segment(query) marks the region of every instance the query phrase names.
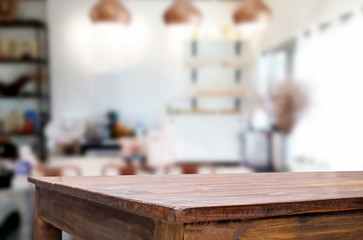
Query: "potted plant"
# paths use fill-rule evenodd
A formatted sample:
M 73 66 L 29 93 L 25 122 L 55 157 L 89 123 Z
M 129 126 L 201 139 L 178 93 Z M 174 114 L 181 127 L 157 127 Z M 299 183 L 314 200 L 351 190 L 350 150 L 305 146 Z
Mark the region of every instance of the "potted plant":
M 281 162 L 274 162 L 275 167 L 283 171 L 286 166 L 286 161 L 288 157 L 287 149 L 289 144 L 289 137 L 294 129 L 297 123 L 300 119 L 302 114 L 307 108 L 309 104 L 309 97 L 308 90 L 306 86 L 296 81 L 290 80 L 286 80 L 278 85 L 277 90 L 272 100 L 272 115 L 274 119 L 275 124 L 275 128 L 280 137 L 282 147 L 280 156 L 282 156 Z

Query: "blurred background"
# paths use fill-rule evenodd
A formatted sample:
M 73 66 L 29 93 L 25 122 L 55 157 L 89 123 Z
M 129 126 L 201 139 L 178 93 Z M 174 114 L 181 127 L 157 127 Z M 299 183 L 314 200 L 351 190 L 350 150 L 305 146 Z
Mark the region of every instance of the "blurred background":
M 31 239 L 33 190 L 27 182 L 27 176 L 88 176 L 154 174 L 203 174 L 302 171 L 363 171 L 363 149 L 360 145 L 363 117 L 360 107 L 363 97 L 361 90 L 363 78 L 363 0 L 114 0 L 0 0 L 0 239 Z

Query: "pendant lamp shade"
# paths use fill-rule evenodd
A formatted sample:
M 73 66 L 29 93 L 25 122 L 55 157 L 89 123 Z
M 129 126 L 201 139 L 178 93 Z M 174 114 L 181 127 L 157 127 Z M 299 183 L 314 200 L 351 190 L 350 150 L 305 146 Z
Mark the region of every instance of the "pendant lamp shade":
M 198 24 L 201 22 L 202 16 L 200 12 L 190 1 L 191 0 L 175 0 L 174 2 L 167 10 L 164 14 L 164 19 L 165 23 L 169 25 L 172 24 Z
M 270 21 L 272 17 L 272 13 L 270 8 L 261 0 L 245 0 L 241 7 L 237 9 L 233 16 L 235 24 L 239 25 L 255 23 L 260 22 L 264 22 L 266 23 Z
M 115 22 L 127 25 L 128 24 L 129 24 L 131 19 L 131 15 L 129 12 L 122 3 L 117 0 L 101 0 L 92 8 L 91 13 L 91 18 L 93 22 Z

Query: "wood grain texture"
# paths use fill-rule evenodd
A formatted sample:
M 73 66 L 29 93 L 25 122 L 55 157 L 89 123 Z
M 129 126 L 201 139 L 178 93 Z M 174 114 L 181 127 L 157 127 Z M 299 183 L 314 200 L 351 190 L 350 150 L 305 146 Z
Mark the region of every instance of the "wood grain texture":
M 285 217 L 279 217 L 263 219 L 236 221 L 229 221 L 209 223 L 185 224 L 184 240 L 197 240 L 201 239 L 222 240 L 242 240 L 246 239 L 251 240 L 265 239 L 274 240 L 337 240 L 361 240 L 363 237 L 363 211 L 344 212 L 319 214 L 308 214 Z
M 33 239 L 36 240 L 50 240 L 48 239 L 57 240 L 61 240 L 62 238 L 62 234 L 61 230 L 53 226 L 47 222 L 40 218 L 39 213 L 39 208 L 38 208 L 40 204 L 38 188 L 36 188 L 35 195 L 34 207 L 33 232 Z
M 37 189 L 39 197 L 38 206 L 38 214 L 41 219 L 65 231 L 77 239 L 82 240 L 113 240 L 117 239 L 138 240 L 147 240 L 152 239 L 155 234 L 155 225 L 154 220 L 140 216 L 102 205 L 56 192 L 44 189 Z M 48 238 L 34 238 L 37 239 L 53 239 L 49 234 Z
M 155 240 L 182 240 L 185 238 L 183 237 L 184 225 L 182 224 L 171 224 L 166 222 L 156 221 L 155 228 Z
M 45 178 L 30 178 L 29 181 L 42 188 L 54 191 L 139 215 L 173 223 L 181 223 L 251 219 L 288 215 L 342 211 L 363 209 L 363 172 L 336 172 L 334 173 L 290 173 L 256 174 L 206 175 L 152 176 L 85 177 Z

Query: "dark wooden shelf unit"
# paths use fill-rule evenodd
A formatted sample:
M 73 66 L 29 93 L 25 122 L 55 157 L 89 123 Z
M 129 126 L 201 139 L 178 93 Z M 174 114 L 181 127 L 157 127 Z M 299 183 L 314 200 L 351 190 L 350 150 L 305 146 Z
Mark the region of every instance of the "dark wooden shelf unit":
M 0 27 L 3 28 L 33 28 L 46 29 L 46 24 L 38 20 L 11 20 L 7 21 L 0 21 Z
M 3 64 L 46 64 L 49 62 L 45 59 L 0 59 L 0 63 Z
M 2 132 L 1 131 L 0 136 L 13 137 L 39 137 L 40 135 L 40 133 L 36 132 L 30 133 L 14 132 Z
M 0 99 L 5 100 L 29 100 L 33 99 L 36 100 L 40 98 L 47 98 L 47 96 L 39 94 L 40 93 L 24 93 L 14 96 L 4 96 L 0 94 Z
M 36 137 L 37 144 L 39 147 L 36 152 L 39 156 L 41 160 L 47 160 L 46 139 L 43 133 L 46 124 L 50 118 L 51 108 L 50 110 L 51 103 L 50 92 L 50 80 L 48 74 L 47 74 L 40 79 L 41 84 L 36 84 L 36 90 L 32 93 L 26 93 L 15 96 L 0 96 L 0 100 L 30 100 L 35 101 L 36 105 L 37 118 L 40 126 L 38 132 L 30 133 L 11 132 L 1 133 L 0 131 L 0 136 L 6 136 L 11 138 L 26 137 Z M 43 21 L 29 19 L 27 20 L 0 21 L 0 30 L 14 29 L 25 30 L 23 29 L 34 31 L 36 40 L 38 42 L 40 59 L 0 59 L 0 65 L 12 65 L 17 66 L 23 64 L 30 64 L 37 68 L 39 72 L 45 69 L 49 72 L 49 64 L 48 57 L 49 53 L 48 48 L 48 43 L 47 26 Z M 1 34 L 2 36 L 6 34 Z

